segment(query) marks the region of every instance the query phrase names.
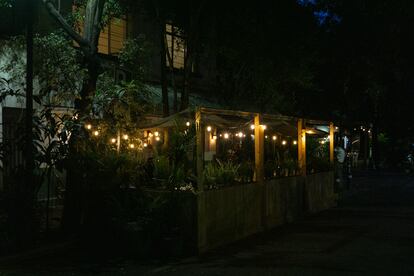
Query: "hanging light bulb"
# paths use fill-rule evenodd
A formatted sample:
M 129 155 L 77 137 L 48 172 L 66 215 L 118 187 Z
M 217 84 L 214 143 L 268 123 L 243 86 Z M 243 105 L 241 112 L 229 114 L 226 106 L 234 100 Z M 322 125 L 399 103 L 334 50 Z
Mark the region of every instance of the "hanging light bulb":
M 155 131 L 154 134 L 157 138 L 159 136 L 159 132 L 157 131 Z
M 117 139 L 116 141 L 116 138 L 112 138 L 111 141 L 111 143 L 116 143 Z
M 149 131 L 148 135 L 151 139 L 153 136 L 154 135 L 150 132 Z
M 94 136 L 98 136 L 99 135 L 99 131 L 95 131 L 93 132 Z
M 293 142 L 293 145 L 297 145 L 297 141 L 295 139 Z
M 158 141 L 160 141 L 160 137 L 158 136 L 156 136 L 155 140 Z
M 241 132 L 239 132 L 238 135 L 240 138 L 243 138 L 243 133 Z
M 211 132 L 212 128 L 211 126 L 207 126 L 207 131 L 210 132 Z
M 268 139 L 268 135 L 265 135 L 265 139 Z
M 255 125 L 253 124 L 251 125 L 250 126 L 251 130 L 254 130 L 255 129 Z
M 282 142 L 282 145 L 286 145 L 287 143 L 286 139 L 285 141 L 284 139 Z
M 229 134 L 228 133 L 224 133 L 224 139 L 229 139 Z
M 275 141 L 277 140 L 277 136 L 275 134 L 273 137 L 272 135 L 272 140 Z
M 143 146 L 146 147 L 149 145 L 146 143 L 144 143 Z
M 267 126 L 265 125 L 261 125 L 262 129 L 265 130 L 267 129 Z
M 128 140 L 128 138 L 129 138 L 127 134 L 124 134 L 123 137 L 124 140 Z
M 186 123 L 187 128 L 188 127 L 190 126 L 190 122 L 188 120 Z
M 85 127 L 87 128 L 85 129 L 91 130 L 92 129 L 92 125 L 91 124 L 87 124 Z
M 135 145 L 134 144 L 130 144 L 129 146 L 131 149 L 135 148 Z

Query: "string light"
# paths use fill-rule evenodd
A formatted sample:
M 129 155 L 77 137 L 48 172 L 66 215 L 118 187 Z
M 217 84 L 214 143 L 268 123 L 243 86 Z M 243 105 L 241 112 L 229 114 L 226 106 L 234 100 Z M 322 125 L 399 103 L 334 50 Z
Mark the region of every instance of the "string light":
M 210 132 L 211 132 L 212 128 L 211 126 L 207 126 L 207 131 Z
M 91 124 L 87 124 L 85 127 L 89 130 L 93 129 L 92 128 L 92 125 Z
M 144 143 L 143 146 L 146 147 L 149 145 L 146 143 Z
M 275 136 L 272 136 L 273 141 L 276 141 L 277 140 L 277 136 L 273 135 Z
M 213 135 L 213 140 L 217 140 L 217 135 Z
M 268 136 L 266 134 L 265 139 L 268 139 Z
M 253 124 L 251 125 L 250 126 L 251 130 L 254 130 L 255 129 L 255 125 Z
M 156 136 L 155 140 L 158 141 L 160 141 L 160 137 L 158 136 Z
M 186 124 L 187 128 L 188 127 L 190 126 L 190 122 L 187 121 Z
M 148 135 L 151 139 L 153 136 L 153 135 L 150 131 Z
M 238 135 L 240 138 L 243 138 L 243 133 L 241 132 L 239 132 Z
M 286 140 L 283 140 L 282 143 L 282 145 L 286 145 L 287 144 Z
M 224 133 L 224 139 L 229 139 L 229 134 L 228 133 Z
M 99 131 L 95 131 L 93 132 L 94 136 L 98 136 L 99 135 Z
M 111 143 L 116 143 L 117 140 L 114 138 L 112 138 L 111 141 Z
M 159 132 L 157 131 L 155 131 L 154 134 L 157 138 L 159 136 Z
M 135 148 L 135 145 L 134 144 L 130 144 L 129 146 L 131 149 Z
M 267 126 L 265 125 L 261 125 L 262 129 L 265 130 L 267 129 Z
M 128 140 L 128 138 L 129 138 L 127 134 L 124 134 L 123 137 L 124 140 Z
M 293 145 L 297 145 L 297 141 L 295 139 L 293 142 Z

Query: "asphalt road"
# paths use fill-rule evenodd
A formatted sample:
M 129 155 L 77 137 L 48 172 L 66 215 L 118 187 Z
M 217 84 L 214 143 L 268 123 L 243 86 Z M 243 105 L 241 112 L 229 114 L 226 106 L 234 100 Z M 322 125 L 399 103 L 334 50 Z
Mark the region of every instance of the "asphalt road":
M 73 256 L 58 255 L 40 259 L 35 259 L 2 269 L 0 269 L 0 275 L 175 275 L 342 275 L 414 275 L 414 178 L 393 174 L 372 175 L 354 179 L 354 184 L 357 188 L 345 194 L 338 207 L 323 212 L 296 222 L 219 249 L 202 256 L 167 262 L 138 263 L 134 261 L 116 260 L 102 262 L 74 259 Z

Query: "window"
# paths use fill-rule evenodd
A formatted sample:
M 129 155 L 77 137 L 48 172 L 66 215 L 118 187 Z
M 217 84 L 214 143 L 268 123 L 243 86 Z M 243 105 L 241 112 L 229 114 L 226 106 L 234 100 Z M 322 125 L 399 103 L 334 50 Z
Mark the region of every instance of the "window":
M 98 44 L 98 52 L 104 54 L 112 55 L 113 54 L 117 54 L 121 51 L 122 47 L 127 35 L 126 28 L 127 23 L 125 18 L 119 19 L 120 18 L 115 18 L 110 21 L 110 23 L 101 31 Z
M 121 18 L 115 18 L 111 19 L 109 23 L 102 29 L 99 37 L 98 46 L 98 52 L 104 54 L 111 55 L 115 55 L 119 53 L 123 47 L 123 45 L 127 37 L 127 20 L 125 16 Z M 77 27 L 80 34 L 84 33 L 83 32 L 83 22 L 78 22 Z M 76 8 L 74 5 L 73 9 L 75 10 Z M 77 47 L 78 45 L 76 42 L 75 44 Z
M 168 56 L 168 52 L 171 59 L 173 66 L 173 68 L 178 69 L 184 69 L 184 63 L 186 47 L 185 41 L 181 30 L 177 27 L 172 24 L 166 23 L 166 39 L 167 43 L 168 51 L 166 58 L 166 62 L 167 66 L 170 66 L 170 60 Z

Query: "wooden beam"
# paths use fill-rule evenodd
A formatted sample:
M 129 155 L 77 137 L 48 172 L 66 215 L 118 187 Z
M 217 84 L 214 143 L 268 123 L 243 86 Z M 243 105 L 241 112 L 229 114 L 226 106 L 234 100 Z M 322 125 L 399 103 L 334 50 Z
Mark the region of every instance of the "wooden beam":
M 195 116 L 196 138 L 196 157 L 197 179 L 197 184 L 198 192 L 203 192 L 204 188 L 203 186 L 204 178 L 203 172 L 204 168 L 204 156 L 203 158 L 204 150 L 204 131 L 202 127 L 202 123 L 201 110 L 197 109 Z
M 298 162 L 300 173 L 302 176 L 306 176 L 306 129 L 305 120 L 303 119 L 298 119 L 298 128 L 297 126 L 298 134 Z
M 254 128 L 255 148 L 255 179 L 258 184 L 262 184 L 264 180 L 264 129 L 262 125 L 261 124 L 261 116 L 260 114 L 256 114 L 254 118 L 254 122 L 255 130 Z
M 329 150 L 330 156 L 329 154 L 330 159 L 330 163 L 333 164 L 334 162 L 334 139 L 335 127 L 333 122 L 330 122 L 329 127 Z

